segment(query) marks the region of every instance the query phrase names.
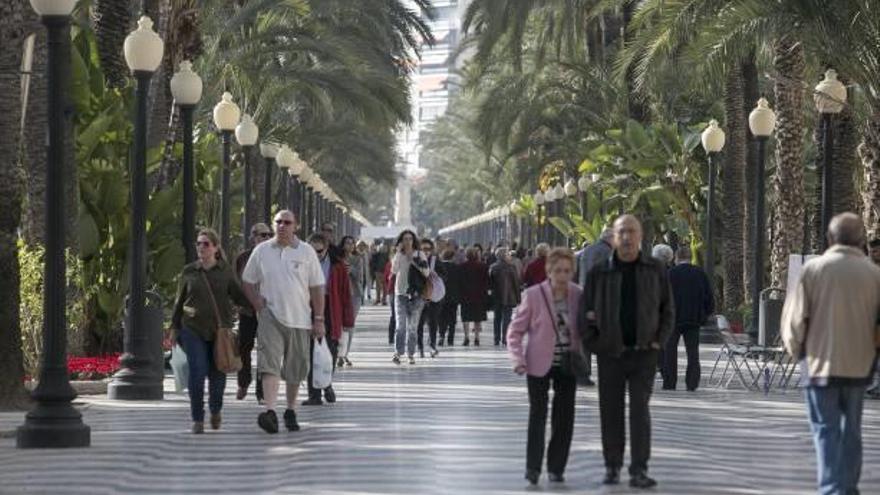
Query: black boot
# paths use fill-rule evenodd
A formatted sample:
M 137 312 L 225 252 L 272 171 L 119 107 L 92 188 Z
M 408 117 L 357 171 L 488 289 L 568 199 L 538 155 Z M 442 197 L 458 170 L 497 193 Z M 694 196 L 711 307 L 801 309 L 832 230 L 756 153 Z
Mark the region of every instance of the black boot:
M 605 476 L 603 480 L 603 484 L 608 485 L 614 485 L 619 484 L 620 480 L 620 467 L 606 467 L 606 472 Z
M 650 488 L 656 486 L 657 482 L 653 479 L 648 476 L 645 471 L 637 471 L 631 475 L 629 484 L 631 487 L 643 489 Z
M 525 479 L 532 485 L 537 485 L 539 480 L 540 475 L 539 471 L 530 469 L 526 471 L 525 475 Z

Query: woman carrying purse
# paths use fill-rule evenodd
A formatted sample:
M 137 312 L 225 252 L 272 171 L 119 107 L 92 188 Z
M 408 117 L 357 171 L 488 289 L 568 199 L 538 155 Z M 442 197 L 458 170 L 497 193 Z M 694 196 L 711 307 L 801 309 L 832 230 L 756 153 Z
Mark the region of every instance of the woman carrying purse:
M 577 367 L 575 363 L 580 355 L 580 332 L 577 326 L 581 288 L 572 282 L 576 258 L 568 248 L 555 248 L 548 254 L 546 265 L 548 280 L 527 289 L 508 329 L 507 339 L 508 349 L 516 374 L 526 374 L 530 405 L 525 478 L 533 485 L 537 484 L 541 471 L 545 446 L 544 440 L 550 387 L 552 382 L 554 393 L 551 427 L 552 434 L 547 451 L 548 476 L 551 482 L 564 483 L 564 474 L 573 434 Z M 528 334 L 527 345 L 523 347 L 523 336 Z
M 178 334 L 177 339 L 186 353 L 189 369 L 188 387 L 193 425 L 191 433 L 198 434 L 204 433 L 204 385 L 207 377 L 209 384 L 209 403 L 211 427 L 216 430 L 220 428 L 222 403 L 226 380 L 226 374 L 218 370 L 215 364 L 214 343 L 219 328 L 231 328 L 234 314 L 233 303 L 245 306 L 249 304 L 221 250 L 218 235 L 213 230 L 205 229 L 198 233 L 196 245 L 198 260 L 185 266 L 180 276 L 179 288 L 171 324 Z

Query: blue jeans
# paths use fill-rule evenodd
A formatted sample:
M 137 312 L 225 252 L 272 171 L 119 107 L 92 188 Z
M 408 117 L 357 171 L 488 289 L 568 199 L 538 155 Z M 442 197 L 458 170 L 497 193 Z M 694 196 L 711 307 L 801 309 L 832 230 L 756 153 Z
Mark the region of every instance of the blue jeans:
M 206 377 L 209 382 L 209 408 L 212 415 L 221 412 L 226 380 L 226 375 L 218 370 L 214 364 L 214 343 L 204 340 L 191 330 L 185 327 L 181 330 L 179 339 L 186 354 L 189 368 L 189 378 L 188 387 L 190 398 L 191 414 L 193 422 L 204 422 L 204 385 Z
M 865 386 L 809 386 L 805 391 L 817 460 L 818 493 L 822 495 L 844 495 L 857 494 L 862 462 L 862 445 L 861 424 Z
M 511 320 L 514 307 L 512 306 L 496 305 L 494 309 L 493 329 L 494 331 L 494 344 L 497 345 L 502 344 L 506 345 L 506 334 Z
M 395 309 L 396 323 L 395 340 L 396 354 L 403 355 L 405 351 L 408 356 L 412 357 L 415 352 L 417 340 L 417 327 L 425 301 L 419 297 L 412 299 L 404 295 L 397 295 L 395 298 Z

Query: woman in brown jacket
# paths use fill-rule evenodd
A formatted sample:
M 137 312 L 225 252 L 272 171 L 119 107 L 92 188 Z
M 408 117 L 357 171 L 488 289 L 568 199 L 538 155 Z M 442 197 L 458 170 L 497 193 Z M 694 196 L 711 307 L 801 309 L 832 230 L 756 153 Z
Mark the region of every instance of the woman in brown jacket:
M 249 304 L 220 248 L 218 236 L 213 230 L 203 229 L 197 236 L 197 246 L 198 260 L 185 266 L 180 277 L 179 289 L 172 319 L 172 326 L 177 331 L 178 339 L 186 354 L 189 368 L 189 379 L 188 386 L 194 435 L 204 433 L 204 386 L 206 377 L 209 382 L 209 405 L 212 429 L 220 429 L 222 402 L 227 376 L 215 368 L 213 348 L 218 324 L 226 329 L 232 327 L 234 313 L 233 304 L 245 306 Z
M 481 329 L 481 323 L 487 320 L 487 313 L 489 281 L 489 275 L 487 266 L 480 259 L 479 251 L 472 246 L 466 250 L 466 261 L 460 267 L 460 273 L 462 285 L 461 317 L 463 324 L 465 337 L 462 345 L 469 346 L 469 329 L 473 324 L 474 346 L 480 346 L 479 336 Z

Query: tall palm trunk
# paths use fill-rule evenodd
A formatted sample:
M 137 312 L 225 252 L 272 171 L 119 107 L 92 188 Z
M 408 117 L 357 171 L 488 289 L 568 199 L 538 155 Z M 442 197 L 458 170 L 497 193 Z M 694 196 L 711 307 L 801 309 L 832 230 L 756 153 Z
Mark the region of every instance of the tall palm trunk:
M 720 210 L 725 227 L 721 232 L 723 273 L 724 277 L 723 296 L 723 307 L 726 313 L 731 313 L 739 308 L 743 301 L 743 251 L 742 234 L 743 226 L 744 171 L 746 156 L 746 120 L 743 97 L 743 79 L 737 67 L 733 67 L 728 72 L 725 83 L 724 94 L 725 115 L 729 138 L 725 152 L 726 165 L 721 168 L 721 191 L 723 206 Z
M 747 304 L 751 303 L 752 270 L 755 260 L 754 246 L 755 242 L 754 228 L 755 216 L 755 195 L 748 193 L 744 195 L 743 212 L 744 218 L 742 235 L 743 249 L 743 277 L 744 299 Z M 744 117 L 748 115 L 754 107 L 760 95 L 755 51 L 753 50 L 740 66 L 743 84 Z M 757 142 L 754 140 L 748 125 L 743 125 L 746 145 L 745 178 L 745 191 L 750 192 L 755 190 L 757 180 L 758 156 Z
M 861 160 L 864 177 L 863 208 L 862 216 L 869 239 L 877 238 L 880 233 L 880 109 L 872 115 L 866 126 L 862 141 L 857 149 Z
M 26 206 L 23 231 L 25 241 L 32 246 L 43 245 L 45 240 L 46 212 L 45 200 L 47 161 L 46 151 L 48 110 L 46 97 L 47 91 L 46 71 L 47 57 L 47 39 L 45 29 L 36 29 L 28 94 L 23 95 L 25 103 L 24 154 L 23 159 L 26 182 Z
M 782 35 L 774 44 L 774 65 L 776 72 L 776 81 L 774 85 L 777 120 L 776 143 L 776 172 L 773 178 L 773 185 L 775 196 L 775 239 L 771 246 L 771 282 L 773 287 L 785 288 L 787 284 L 787 269 L 790 254 L 800 252 L 803 246 L 804 185 L 803 160 L 803 135 L 804 129 L 803 116 L 804 90 L 802 84 L 805 63 L 802 43 L 790 35 Z
M 122 88 L 127 84 L 129 77 L 129 71 L 121 49 L 125 38 L 132 29 L 131 8 L 129 0 L 96 0 L 91 11 L 91 15 L 95 33 L 99 61 L 108 86 L 115 88 Z
M 4 47 L 0 52 L 0 94 L 5 95 L 0 100 L 0 133 L 0 281 L 0 322 L 0 408 L 23 406 L 26 396 L 22 378 L 24 374 L 20 322 L 20 276 L 17 243 L 18 231 L 21 219 L 23 184 L 19 159 L 21 133 L 13 131 L 20 128 L 22 87 L 20 73 L 24 41 L 27 34 L 26 17 L 32 11 L 27 0 L 0 1 L 0 46 Z

